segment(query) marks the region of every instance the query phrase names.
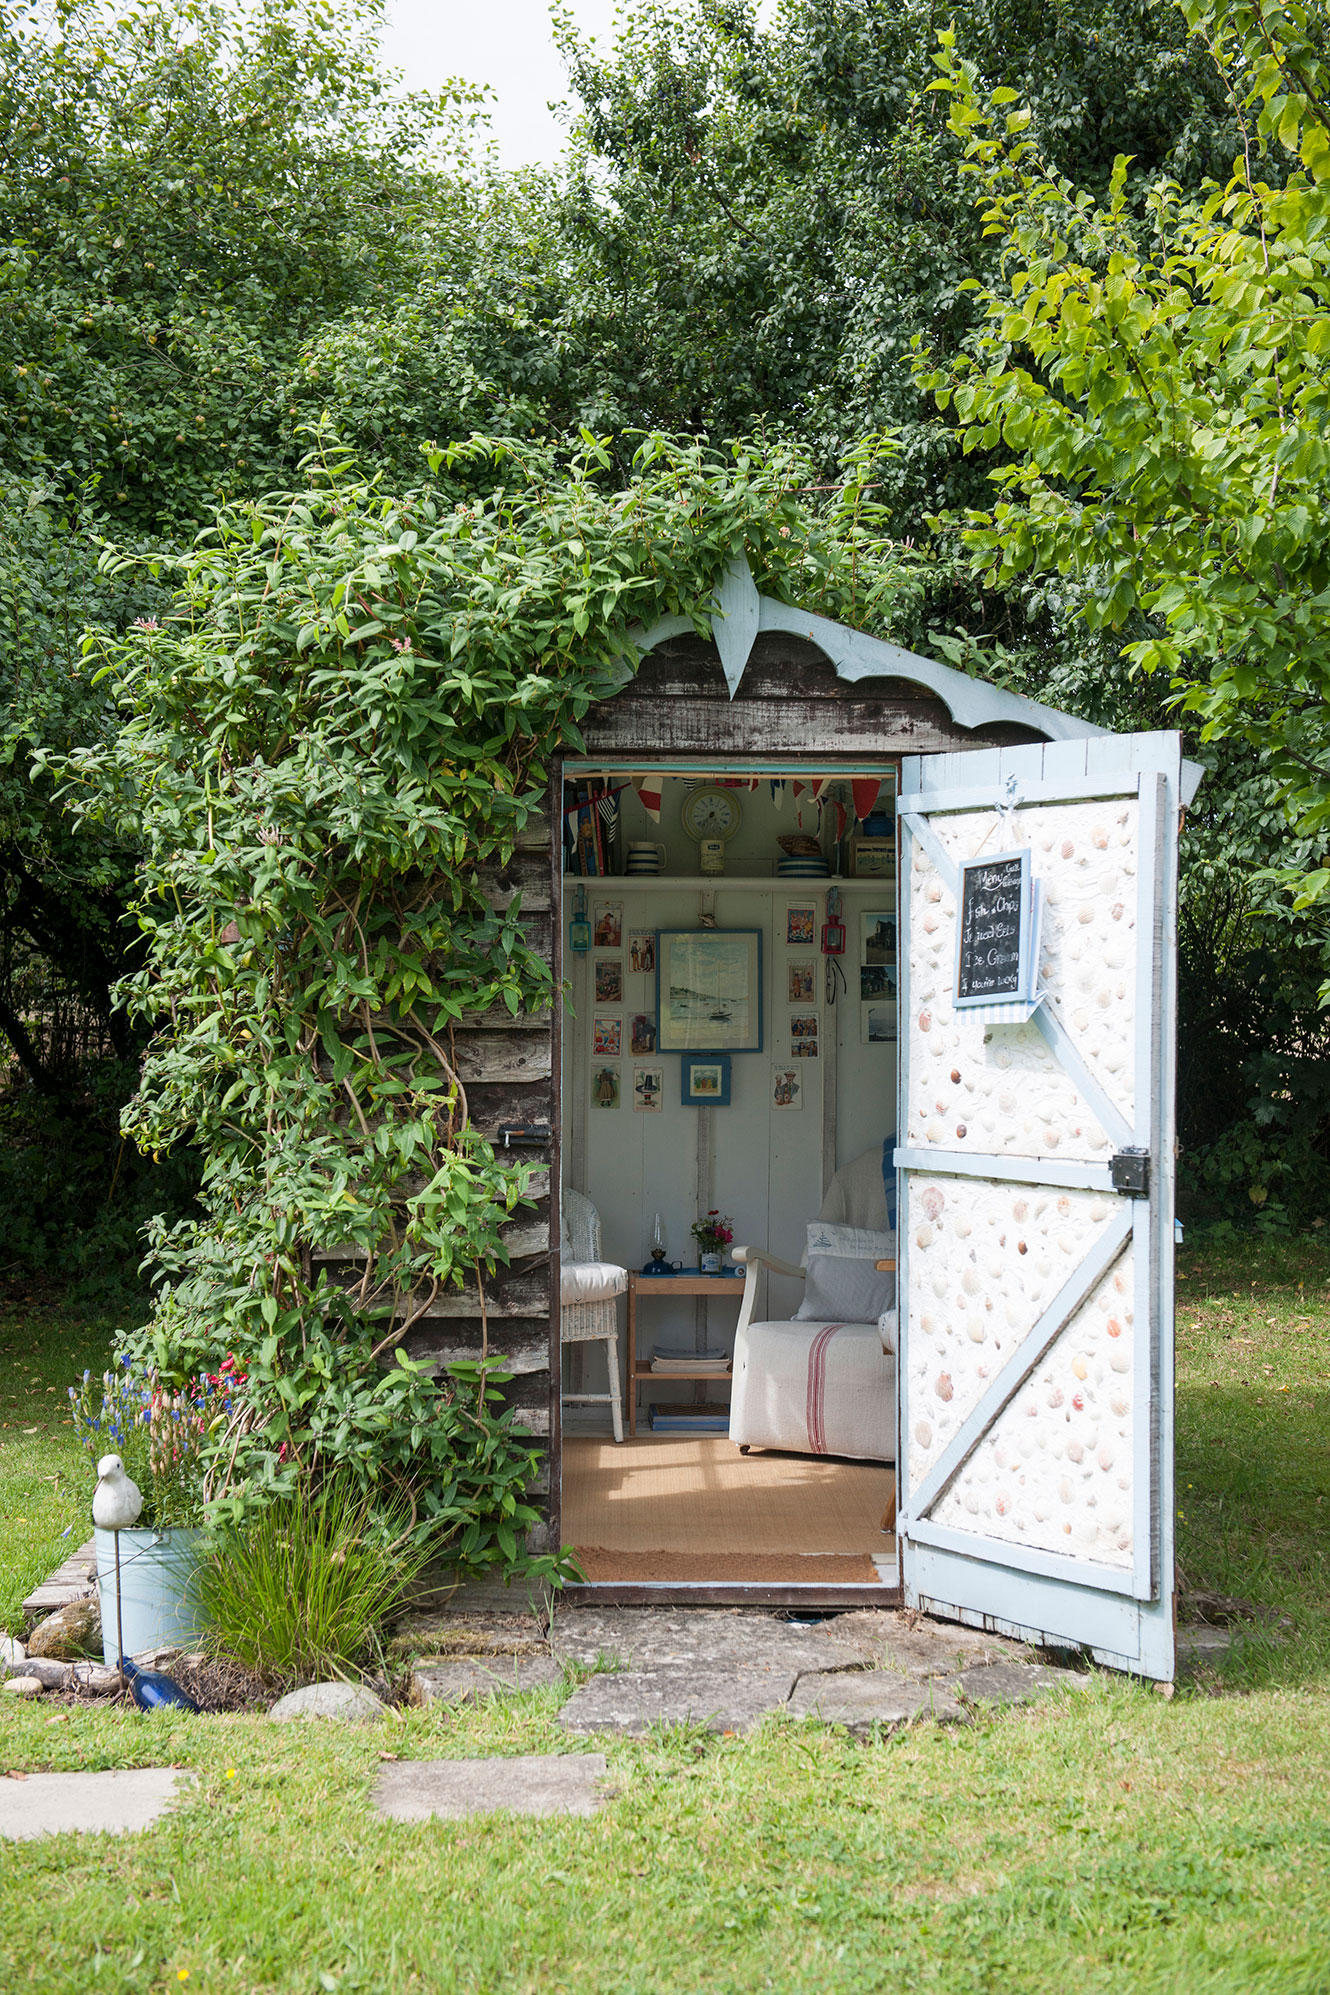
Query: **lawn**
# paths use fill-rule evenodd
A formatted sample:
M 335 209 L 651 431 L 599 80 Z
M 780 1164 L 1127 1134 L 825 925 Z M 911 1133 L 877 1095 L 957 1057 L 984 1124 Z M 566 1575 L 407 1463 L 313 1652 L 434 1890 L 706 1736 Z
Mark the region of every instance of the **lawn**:
M 1090 1692 L 958 1730 L 918 1727 L 862 1748 L 824 1726 L 772 1723 L 745 1739 L 676 1733 L 608 1749 L 619 1793 L 594 1820 L 391 1825 L 364 1812 L 381 1758 L 568 1749 L 553 1691 L 459 1713 L 411 1713 L 367 1734 L 281 1729 L 256 1719 L 174 1719 L 5 1707 L 0 1768 L 183 1763 L 198 1775 L 189 1805 L 142 1839 L 6 1846 L 0 1861 L 0 1986 L 48 1991 L 271 1990 L 569 1991 L 629 1995 L 762 1990 L 1059 1991 L 1323 1995 L 1330 1987 L 1330 1605 L 1324 1533 L 1330 1473 L 1324 1398 L 1330 1378 L 1330 1251 L 1301 1242 L 1185 1258 L 1178 1291 L 1180 1559 L 1189 1584 L 1242 1594 L 1295 1616 L 1293 1640 L 1249 1639 L 1225 1667 L 1181 1684 L 1175 1697 L 1102 1673 Z M 25 1515 L 21 1551 L 29 1576 L 59 1554 L 79 1468 L 56 1406 L 70 1366 L 83 1364 L 94 1332 L 61 1320 L 1 1324 L 0 1477 L 0 1528 Z

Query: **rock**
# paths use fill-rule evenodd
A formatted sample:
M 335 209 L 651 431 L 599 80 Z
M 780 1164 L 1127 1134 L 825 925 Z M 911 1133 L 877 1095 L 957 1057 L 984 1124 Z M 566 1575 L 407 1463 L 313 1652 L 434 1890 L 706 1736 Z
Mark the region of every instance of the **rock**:
M 962 1706 L 942 1683 L 918 1681 L 904 1675 L 881 1669 L 808 1674 L 799 1679 L 789 1705 L 790 1716 L 847 1726 L 854 1735 L 862 1736 L 876 1726 L 895 1726 L 919 1717 L 956 1721 L 965 1716 Z
M 105 1695 L 117 1693 L 121 1688 L 119 1672 L 117 1668 L 108 1668 L 100 1664 L 74 1664 L 72 1668 L 72 1682 L 94 1695 Z
M 67 1688 L 74 1676 L 74 1664 L 47 1658 L 34 1658 L 25 1663 L 15 1675 L 35 1677 L 47 1690 Z
M 26 1660 L 26 1650 L 24 1644 L 16 1638 L 4 1633 L 0 1633 L 0 1674 L 7 1668 Z
M 1030 1648 L 1019 1642 L 959 1624 L 933 1620 L 909 1611 L 867 1609 L 840 1615 L 833 1625 L 837 1643 L 853 1647 L 857 1654 L 898 1673 L 919 1680 L 954 1675 L 957 1670 L 1003 1660 L 1022 1661 L 1032 1660 Z
M 1232 1626 L 1194 1624 L 1179 1626 L 1176 1631 L 1175 1654 L 1177 1663 L 1195 1665 L 1221 1662 L 1233 1651 L 1236 1639 Z
M 372 1796 L 377 1812 L 398 1821 L 418 1821 L 435 1817 L 451 1819 L 500 1809 L 523 1815 L 592 1815 L 609 1797 L 605 1784 L 606 1762 L 603 1754 L 539 1755 L 393 1763 L 384 1767 Z
M 269 1713 L 270 1720 L 278 1722 L 300 1719 L 330 1719 L 354 1723 L 376 1722 L 383 1719 L 386 1707 L 374 1693 L 360 1685 L 332 1682 L 306 1686 L 285 1695 L 274 1704 Z
M 83 1656 L 101 1656 L 102 1640 L 100 1608 L 96 1595 L 72 1601 L 39 1623 L 27 1639 L 27 1655 L 73 1661 Z
M 1197 1590 L 1180 1593 L 1177 1608 L 1180 1624 L 1201 1623 L 1212 1626 L 1229 1626 L 1243 1622 L 1255 1622 L 1271 1628 L 1290 1630 L 1295 1626 L 1292 1618 L 1276 1609 L 1216 1592 Z
M 474 1701 L 492 1693 L 510 1693 L 562 1686 L 565 1681 L 564 1665 L 552 1656 L 517 1656 L 486 1659 L 434 1660 L 418 1663 L 411 1680 L 414 1703 Z
M 43 1693 L 45 1687 L 39 1678 L 29 1675 L 12 1675 L 7 1677 L 0 1689 L 5 1693 L 23 1699 L 39 1698 Z
M 966 1670 L 956 1680 L 955 1687 L 969 1702 L 1005 1705 L 1023 1703 L 1051 1692 L 1088 1689 L 1091 1679 L 1088 1673 L 1070 1670 L 1054 1669 L 1037 1663 L 1001 1662 Z
M 783 1709 L 794 1685 L 794 1671 L 715 1667 L 697 1668 L 672 1667 L 596 1675 L 574 1692 L 559 1712 L 558 1724 L 575 1733 L 613 1732 L 639 1737 L 657 1723 L 696 1724 L 714 1732 L 747 1732 L 767 1712 Z

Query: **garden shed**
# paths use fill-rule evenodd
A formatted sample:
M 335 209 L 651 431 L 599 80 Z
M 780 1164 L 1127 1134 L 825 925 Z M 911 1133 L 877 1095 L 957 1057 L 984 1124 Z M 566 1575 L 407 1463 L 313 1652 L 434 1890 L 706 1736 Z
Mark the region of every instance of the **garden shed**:
M 540 1166 L 538 1206 L 510 1232 L 511 1263 L 485 1294 L 488 1348 L 514 1367 L 513 1393 L 549 1446 L 549 1540 L 577 1545 L 592 1598 L 617 1602 L 908 1605 L 1089 1650 L 1105 1662 L 1165 1680 L 1173 1674 L 1172 1408 L 1173 1068 L 1176 849 L 1182 813 L 1199 777 L 1173 734 L 1116 735 L 759 593 L 739 556 L 718 588 L 709 643 L 682 617 L 639 632 L 640 669 L 587 715 L 581 745 L 555 770 L 549 820 L 491 883 L 496 905 L 521 892 L 524 921 L 571 990 L 566 1011 L 483 1021 L 457 1039 L 473 1120 Z M 445 1360 L 473 1351 L 479 1295 L 445 1296 L 412 1344 Z M 723 1274 L 702 1275 L 691 1228 L 709 1213 L 734 1222 Z

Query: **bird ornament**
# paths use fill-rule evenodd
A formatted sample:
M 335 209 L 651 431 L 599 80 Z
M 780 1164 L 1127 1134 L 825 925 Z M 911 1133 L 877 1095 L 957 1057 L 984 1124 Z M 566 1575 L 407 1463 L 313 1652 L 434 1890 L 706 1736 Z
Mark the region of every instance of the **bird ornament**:
M 115 1453 L 100 1457 L 98 1464 L 98 1480 L 92 1503 L 93 1522 L 98 1528 L 115 1531 L 130 1528 L 137 1522 L 143 1507 L 142 1493 L 126 1472 L 121 1457 Z

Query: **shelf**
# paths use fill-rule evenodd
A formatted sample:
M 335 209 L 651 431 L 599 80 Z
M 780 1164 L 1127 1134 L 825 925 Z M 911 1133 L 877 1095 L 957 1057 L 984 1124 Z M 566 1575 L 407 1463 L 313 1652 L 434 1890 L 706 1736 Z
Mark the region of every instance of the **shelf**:
M 635 1381 L 650 1380 L 659 1383 L 666 1383 L 672 1380 L 707 1380 L 719 1383 L 730 1383 L 733 1377 L 732 1368 L 724 1372 L 696 1369 L 679 1370 L 673 1369 L 666 1373 L 653 1371 L 649 1366 L 637 1365 L 631 1374 Z
M 602 893 L 607 890 L 677 891 L 682 890 L 714 891 L 727 889 L 783 891 L 798 895 L 823 891 L 833 887 L 840 889 L 895 889 L 896 874 L 871 878 L 847 878 L 840 876 L 794 878 L 769 875 L 753 876 L 728 874 L 716 876 L 687 875 L 683 876 L 657 875 L 584 877 L 563 875 L 564 891 L 579 888 Z

